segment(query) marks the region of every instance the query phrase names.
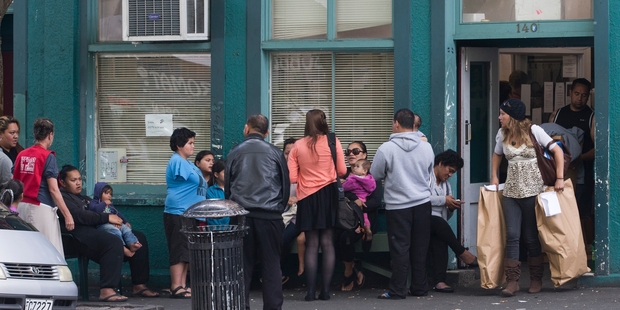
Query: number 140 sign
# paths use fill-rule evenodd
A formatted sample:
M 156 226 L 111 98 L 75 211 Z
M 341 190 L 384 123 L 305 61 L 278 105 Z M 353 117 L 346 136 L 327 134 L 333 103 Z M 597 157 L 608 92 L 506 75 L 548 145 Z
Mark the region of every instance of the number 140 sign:
M 517 33 L 523 33 L 521 32 L 527 33 L 531 31 L 532 32 L 537 32 L 538 28 L 538 25 L 535 23 L 528 24 L 526 23 L 518 23 L 516 24 L 517 28 Z

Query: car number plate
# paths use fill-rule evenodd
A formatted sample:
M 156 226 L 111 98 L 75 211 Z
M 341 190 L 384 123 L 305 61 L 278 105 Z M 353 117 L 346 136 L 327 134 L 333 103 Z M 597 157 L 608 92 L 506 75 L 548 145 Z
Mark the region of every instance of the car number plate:
M 51 310 L 53 305 L 53 299 L 36 299 L 26 298 L 26 301 L 25 310 Z

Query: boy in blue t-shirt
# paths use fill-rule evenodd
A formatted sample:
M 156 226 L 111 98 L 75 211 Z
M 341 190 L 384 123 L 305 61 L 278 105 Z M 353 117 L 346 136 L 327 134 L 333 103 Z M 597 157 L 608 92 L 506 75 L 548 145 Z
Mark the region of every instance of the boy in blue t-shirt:
M 225 199 L 224 188 L 225 164 L 226 166 L 225 160 L 217 160 L 213 165 L 212 169 L 212 173 L 214 184 L 207 189 L 206 198 L 209 199 Z M 230 221 L 230 217 L 226 217 L 222 218 L 211 218 L 207 219 L 207 225 L 229 225 Z

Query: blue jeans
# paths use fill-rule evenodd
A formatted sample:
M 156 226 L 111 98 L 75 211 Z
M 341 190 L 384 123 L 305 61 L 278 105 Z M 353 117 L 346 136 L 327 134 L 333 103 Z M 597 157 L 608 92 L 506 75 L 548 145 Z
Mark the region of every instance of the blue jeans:
M 522 232 L 527 248 L 529 257 L 537 257 L 542 255 L 541 245 L 539 239 L 536 219 L 535 206 L 536 196 L 524 198 L 519 199 L 506 197 L 503 198 L 503 208 L 506 225 L 506 250 L 505 257 L 509 259 L 519 260 L 519 244 Z
M 106 224 L 98 225 L 97 229 L 107 232 L 116 236 L 122 240 L 124 245 L 130 245 L 139 242 L 137 238 L 133 233 L 131 229 L 126 224 L 122 224 L 120 228 L 115 227 L 113 224 Z

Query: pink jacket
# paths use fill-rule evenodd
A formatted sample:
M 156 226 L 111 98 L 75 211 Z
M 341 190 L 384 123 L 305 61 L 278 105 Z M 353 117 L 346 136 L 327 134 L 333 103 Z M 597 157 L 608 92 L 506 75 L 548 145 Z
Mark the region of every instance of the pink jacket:
M 344 190 L 353 192 L 361 201 L 366 202 L 366 198 L 376 189 L 376 182 L 372 175 L 368 174 L 364 177 L 360 177 L 351 173 L 342 185 Z

